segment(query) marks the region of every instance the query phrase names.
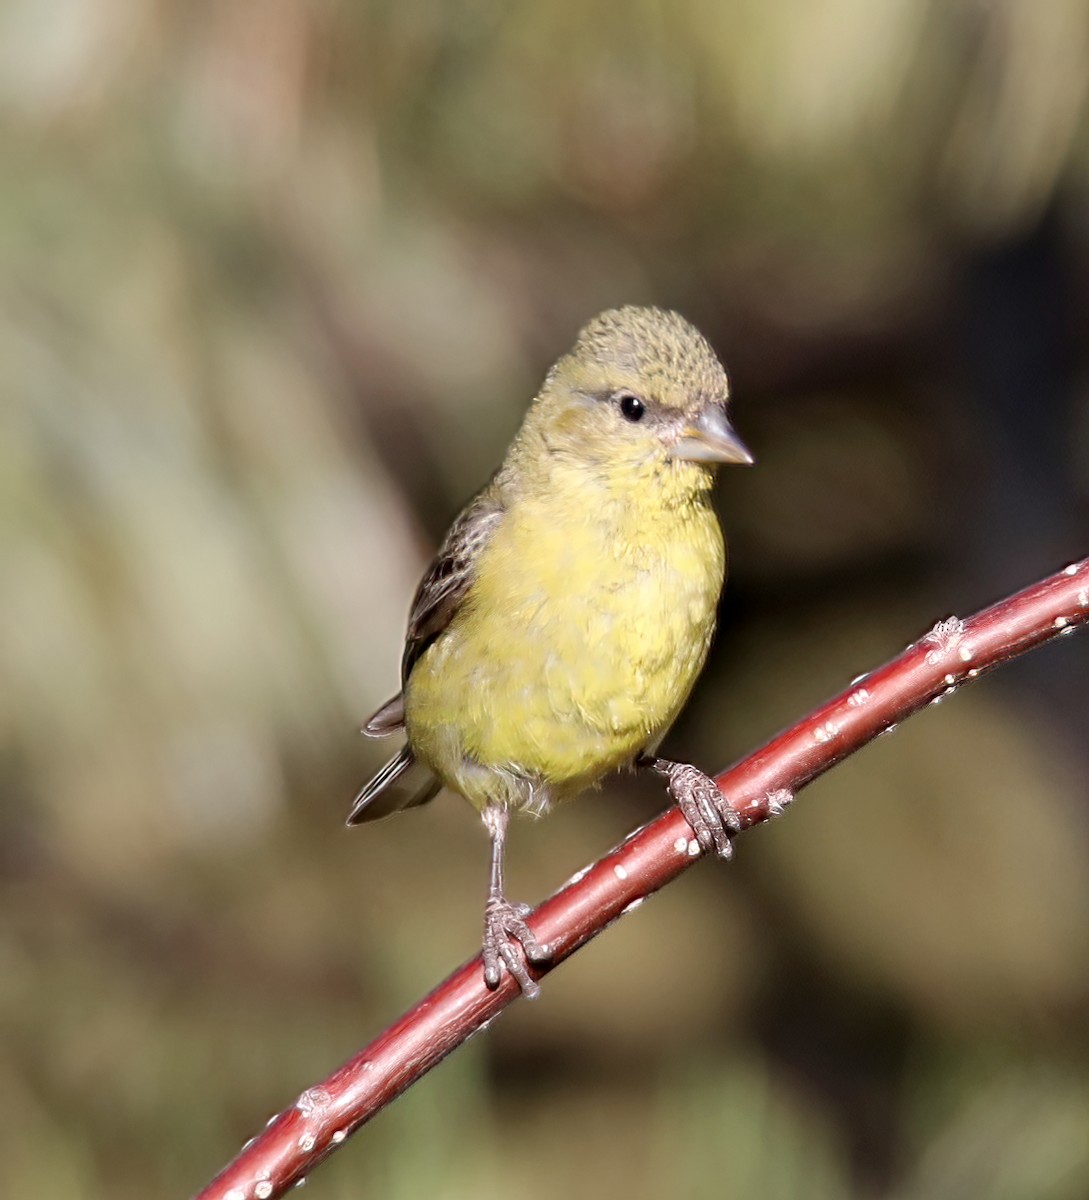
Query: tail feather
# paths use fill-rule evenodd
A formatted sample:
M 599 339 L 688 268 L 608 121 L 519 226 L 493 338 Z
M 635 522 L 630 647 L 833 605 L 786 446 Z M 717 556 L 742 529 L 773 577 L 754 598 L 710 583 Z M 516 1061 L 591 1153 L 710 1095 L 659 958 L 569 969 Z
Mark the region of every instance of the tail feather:
M 362 789 L 355 800 L 347 821 L 349 826 L 383 818 L 396 812 L 419 806 L 433 799 L 441 788 L 441 783 L 429 769 L 418 763 L 409 747 L 405 746 L 388 762 L 377 773 Z

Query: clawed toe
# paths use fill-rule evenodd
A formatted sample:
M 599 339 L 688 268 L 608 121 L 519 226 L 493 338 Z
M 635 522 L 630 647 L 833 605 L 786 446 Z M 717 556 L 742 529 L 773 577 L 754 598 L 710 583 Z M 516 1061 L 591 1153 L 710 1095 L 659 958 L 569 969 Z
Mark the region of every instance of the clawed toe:
M 651 766 L 665 778 L 670 796 L 680 809 L 693 830 L 700 846 L 705 853 L 713 852 L 723 859 L 732 858 L 731 838 L 742 828 L 740 818 L 711 778 L 694 766 L 656 759 Z
M 539 993 L 539 985 L 532 979 L 527 968 L 527 962 L 539 963 L 549 960 L 550 948 L 538 941 L 524 920 L 531 910 L 528 905 L 511 903 L 501 896 L 489 899 L 485 913 L 485 927 L 483 945 L 484 978 L 490 988 L 498 987 L 504 968 L 515 978 L 527 999 L 534 999 Z

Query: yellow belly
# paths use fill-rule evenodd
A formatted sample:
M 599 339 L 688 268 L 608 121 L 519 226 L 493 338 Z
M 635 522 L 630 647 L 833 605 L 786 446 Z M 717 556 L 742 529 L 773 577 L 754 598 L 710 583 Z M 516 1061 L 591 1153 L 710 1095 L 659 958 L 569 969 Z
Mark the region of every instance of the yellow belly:
M 597 511 L 524 501 L 509 513 L 482 556 L 474 587 L 453 621 L 417 663 L 406 688 L 406 726 L 415 753 L 447 784 L 480 808 L 491 801 L 542 812 L 550 802 L 574 795 L 660 740 L 685 701 L 706 657 L 726 563 L 718 521 L 702 493 L 690 503 L 648 513 L 628 500 Z

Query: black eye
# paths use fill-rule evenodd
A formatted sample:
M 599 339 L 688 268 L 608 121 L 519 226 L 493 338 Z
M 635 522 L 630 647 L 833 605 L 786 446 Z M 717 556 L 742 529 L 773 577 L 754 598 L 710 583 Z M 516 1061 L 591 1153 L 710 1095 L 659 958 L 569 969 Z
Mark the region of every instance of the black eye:
M 641 420 L 645 414 L 646 408 L 642 400 L 631 392 L 620 392 L 615 395 L 622 415 L 629 421 L 636 422 Z

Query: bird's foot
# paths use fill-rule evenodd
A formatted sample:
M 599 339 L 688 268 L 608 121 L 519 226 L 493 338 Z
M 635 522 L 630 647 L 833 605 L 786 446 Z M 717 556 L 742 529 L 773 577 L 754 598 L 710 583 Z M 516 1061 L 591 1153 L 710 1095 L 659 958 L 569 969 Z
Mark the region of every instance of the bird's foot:
M 681 810 L 686 820 L 692 828 L 704 853 L 714 852 L 722 859 L 729 860 L 733 854 L 731 838 L 742 829 L 740 817 L 711 778 L 694 766 L 655 758 L 649 765 L 666 780 L 669 795 Z
M 514 977 L 526 999 L 535 999 L 539 993 L 539 986 L 529 973 L 526 962 L 537 963 L 547 961 L 551 955 L 550 946 L 539 943 L 524 919 L 531 911 L 528 905 L 512 903 L 501 893 L 492 893 L 486 904 L 483 946 L 484 978 L 489 988 L 498 988 L 504 967 Z

